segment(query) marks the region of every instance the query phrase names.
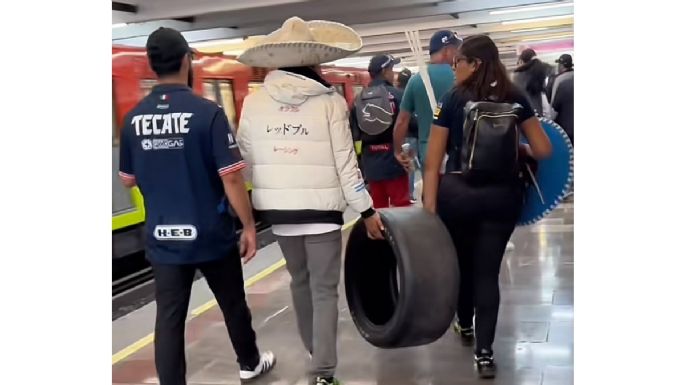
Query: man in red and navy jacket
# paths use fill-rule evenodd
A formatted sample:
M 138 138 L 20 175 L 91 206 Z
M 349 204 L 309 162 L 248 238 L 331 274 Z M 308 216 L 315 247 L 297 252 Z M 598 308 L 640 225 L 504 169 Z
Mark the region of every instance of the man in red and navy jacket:
M 392 122 L 389 129 L 377 135 L 370 135 L 362 131 L 357 120 L 356 108 L 354 104 L 350 116 L 350 124 L 354 140 L 362 140 L 362 153 L 361 157 L 364 171 L 364 177 L 369 186 L 374 208 L 410 206 L 409 179 L 407 172 L 394 156 L 393 141 L 393 128 L 397 118 L 402 97 L 402 92 L 393 86 L 394 76 L 393 67 L 401 61 L 388 54 L 381 54 L 373 57 L 370 61 L 368 71 L 372 78 L 369 87 L 384 85 L 388 91 L 393 110 Z

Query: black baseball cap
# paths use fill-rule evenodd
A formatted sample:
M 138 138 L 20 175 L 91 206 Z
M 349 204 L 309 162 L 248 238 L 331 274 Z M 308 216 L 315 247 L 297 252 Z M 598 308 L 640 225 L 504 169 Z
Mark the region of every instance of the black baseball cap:
M 164 75 L 174 73 L 179 71 L 183 58 L 192 51 L 187 41 L 179 31 L 170 28 L 160 27 L 149 36 L 146 45 L 147 55 L 152 69 L 159 75 Z
M 567 68 L 571 68 L 573 67 L 573 63 L 572 56 L 568 54 L 563 54 L 554 62 L 561 64 L 565 67 Z
M 396 58 L 391 55 L 387 54 L 375 55 L 371 60 L 369 64 L 368 71 L 372 75 L 380 73 L 384 69 L 388 68 L 400 63 L 401 59 L 400 58 Z
M 432 54 L 439 51 L 443 48 L 447 46 L 453 45 L 458 47 L 462 44 L 462 39 L 458 37 L 456 33 L 451 31 L 446 30 L 442 30 L 433 34 L 430 40 L 429 47 L 429 52 L 432 56 Z

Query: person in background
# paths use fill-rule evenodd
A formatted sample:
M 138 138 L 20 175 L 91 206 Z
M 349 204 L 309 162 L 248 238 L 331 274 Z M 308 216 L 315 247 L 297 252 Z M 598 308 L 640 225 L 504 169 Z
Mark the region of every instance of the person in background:
M 560 74 L 558 69 L 557 67 L 557 72 L 549 74 L 549 75 L 545 83 L 545 95 L 547 99 L 548 103 L 551 103 L 551 98 L 553 86 L 557 76 Z
M 442 108 L 438 110 L 430 132 L 424 176 L 424 208 L 432 213 L 437 213 L 449 231 L 459 256 L 460 282 L 456 329 L 465 345 L 475 344 L 475 360 L 479 374 L 482 378 L 490 378 L 496 375 L 493 347 L 500 299 L 498 278 L 507 242 L 513 232 L 523 204 L 523 182 L 517 178 L 517 163 L 512 164 L 502 176 L 475 179 L 464 176 L 462 172 L 465 168 L 460 158 L 465 120 L 464 111 L 467 102 L 487 100 L 498 103 L 517 103 L 522 107 L 517 110 L 516 129 L 527 138 L 529 145 L 520 145 L 521 150 L 539 160 L 551 154 L 551 145 L 528 99 L 508 78 L 495 43 L 486 35 L 476 35 L 465 38 L 453 63 L 457 86 L 442 98 Z M 445 174 L 438 184 L 440 167 L 447 148 L 449 156 Z M 480 147 L 485 151 L 494 147 Z M 475 342 L 474 337 L 474 313 L 475 317 Z
M 368 86 L 358 96 L 350 113 L 350 126 L 353 132 L 358 133 L 362 143 L 362 162 L 364 166 L 364 176 L 368 183 L 375 208 L 400 207 L 410 205 L 409 182 L 407 171 L 395 158 L 393 148 L 393 130 L 402 98 L 402 92 L 393 86 L 395 75 L 392 68 L 401 61 L 397 58 L 386 54 L 373 56 L 369 63 L 368 71 L 372 79 Z M 382 88 L 383 97 L 388 104 L 391 111 L 383 111 L 379 114 L 388 114 L 379 119 L 388 119 L 386 130 L 376 134 L 370 134 L 361 127 L 369 122 L 359 120 L 360 112 L 374 114 L 378 112 L 375 108 L 376 104 L 384 102 L 380 100 L 369 104 L 363 99 L 371 90 Z M 379 117 L 371 115 L 372 120 Z
M 416 114 L 412 114 L 410 120 L 405 143 L 409 143 L 412 153 L 416 153 L 418 150 L 418 124 Z M 409 81 L 412 76 L 412 72 L 406 68 L 399 72 L 397 76 L 396 87 L 403 93 Z M 409 181 L 409 191 L 411 203 L 416 203 L 415 190 L 415 175 L 417 171 L 411 167 L 408 171 Z
M 347 102 L 322 76 L 319 64 L 326 59 L 335 60 L 356 52 L 349 47 L 361 47 L 361 39 L 353 30 L 341 24 L 322 21 L 310 22 L 294 17 L 285 21 L 282 27 L 268 35 L 261 43 L 245 51 L 237 60 L 247 65 L 280 68 L 267 73 L 263 87 L 247 96 L 243 105 L 238 133 L 238 143 L 252 174 L 254 207 L 265 221 L 270 224 L 286 261 L 286 267 L 292 278 L 290 285 L 300 338 L 310 357 L 310 383 L 317 385 L 335 385 L 340 383 L 335 377 L 337 362 L 338 289 L 341 269 L 343 211 L 349 206 L 362 215 L 369 238 L 383 239 L 383 227 L 379 214 L 375 211 L 358 168 L 349 126 Z M 318 42 L 314 30 L 325 36 L 336 36 L 341 40 Z
M 573 145 L 574 141 L 574 96 L 573 92 L 574 70 L 574 66 L 571 55 L 563 54 L 557 59 L 559 75 L 557 76 L 553 85 L 550 97 L 550 103 L 556 115 L 554 119 L 556 123 L 560 125 L 566 132 Z
M 545 82 L 551 72 L 551 66 L 542 62 L 537 58 L 536 53 L 533 49 L 528 48 L 522 51 L 519 57 L 518 66 L 514 71 L 513 82 L 527 95 L 534 110 L 539 116 L 543 116 L 543 100 L 545 88 Z
M 420 75 L 411 77 L 408 83 L 403 96 L 399 114 L 394 129 L 394 149 L 397 160 L 407 169 L 413 160 L 402 153 L 401 147 L 407 136 L 412 116 L 416 115 L 418 123 L 418 157 L 422 167 L 425 159 L 429 133 L 434 112 L 431 106 L 423 80 Z M 442 96 L 450 90 L 454 83 L 454 75 L 450 67 L 462 40 L 452 31 L 442 30 L 433 34 L 429 44 L 430 62 L 427 67 L 428 72 L 436 101 L 440 100 Z
M 241 256 L 246 263 L 256 255 L 256 230 L 249 199 L 240 170 L 245 167 L 225 114 L 220 105 L 192 93 L 192 51 L 184 38 L 178 31 L 161 27 L 149 36 L 146 46 L 149 63 L 158 77 L 158 85 L 125 116 L 120 142 L 120 177 L 126 187 L 138 186 L 145 198 L 146 257 L 150 260 L 155 280 L 156 316 L 154 347 L 156 368 L 161 385 L 186 385 L 186 369 L 184 334 L 192 285 L 197 269 L 202 272 L 220 307 L 239 363 L 241 380 L 254 379 L 270 371 L 277 361 L 272 352 L 259 353 L 251 316 L 245 297 Z M 230 204 L 243 225 L 239 246 L 233 217 L 227 209 Z
M 398 89 L 403 92 L 405 89 L 410 78 L 411 78 L 412 74 L 411 70 L 404 68 L 397 74 L 396 87 Z

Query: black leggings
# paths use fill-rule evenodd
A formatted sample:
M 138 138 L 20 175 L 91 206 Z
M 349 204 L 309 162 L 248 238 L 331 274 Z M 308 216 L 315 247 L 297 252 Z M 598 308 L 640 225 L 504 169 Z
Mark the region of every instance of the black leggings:
M 457 249 L 460 271 L 460 289 L 458 299 L 457 314 L 459 325 L 464 328 L 472 327 L 475 311 L 476 352 L 485 349 L 492 351 L 500 301 L 499 284 L 499 271 L 507 243 L 515 227 L 522 205 L 522 189 L 519 183 L 504 184 L 491 186 L 472 186 L 465 182 L 460 175 L 449 174 L 442 177 L 438 195 L 438 213 L 448 229 Z

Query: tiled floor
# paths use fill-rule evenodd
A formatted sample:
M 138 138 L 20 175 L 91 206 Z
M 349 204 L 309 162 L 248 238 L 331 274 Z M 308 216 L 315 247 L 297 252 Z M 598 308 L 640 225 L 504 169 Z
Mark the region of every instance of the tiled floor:
M 391 350 L 379 350 L 366 343 L 359 335 L 350 318 L 343 294 L 340 303 L 339 364 L 338 375 L 345 385 L 379 384 L 434 385 L 498 384 L 507 385 L 569 385 L 573 383 L 573 323 L 574 319 L 573 296 L 574 257 L 573 242 L 573 203 L 566 203 L 536 226 L 517 229 L 513 240 L 517 248 L 505 256 L 501 272 L 501 306 L 495 349 L 500 372 L 495 380 L 478 380 L 474 370 L 471 350 L 461 346 L 451 331 L 431 345 L 415 348 Z M 280 362 L 273 373 L 254 384 L 305 384 L 305 363 L 307 359 L 298 337 L 288 289 L 289 277 L 283 268 L 249 288 L 248 296 L 261 348 L 276 351 Z M 237 366 L 219 310 L 214 308 L 189 322 L 187 331 L 188 383 L 192 385 L 239 384 Z M 113 384 L 144 384 L 157 383 L 154 366 L 152 346 L 148 346 L 113 366 Z

